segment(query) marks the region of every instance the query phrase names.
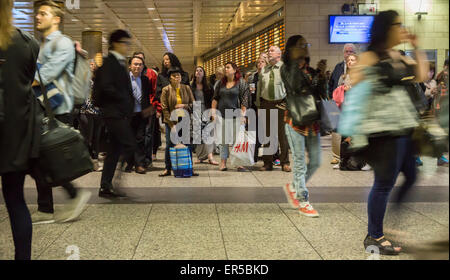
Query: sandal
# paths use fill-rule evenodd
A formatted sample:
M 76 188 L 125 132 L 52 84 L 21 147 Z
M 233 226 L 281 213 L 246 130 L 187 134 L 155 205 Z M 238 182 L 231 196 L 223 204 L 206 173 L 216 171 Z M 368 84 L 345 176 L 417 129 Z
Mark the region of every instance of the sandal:
M 225 167 L 218 169 L 221 171 L 227 171 L 228 169 L 226 166 Z
M 215 166 L 219 165 L 219 163 L 213 160 L 208 160 L 208 163 Z
M 157 176 L 161 177 L 171 176 L 171 171 L 165 170 L 165 171 Z
M 237 170 L 239 172 L 251 172 L 249 170 L 243 167 L 238 167 Z
M 368 247 L 370 246 L 374 246 L 378 248 L 380 256 L 381 255 L 398 255 L 403 250 L 398 251 L 394 249 L 397 247 L 401 247 L 388 240 L 384 237 L 378 241 L 372 237 L 368 235 L 367 235 L 364 241 L 364 246 L 367 252 Z M 391 243 L 391 245 L 386 245 L 384 246 L 381 244 L 387 241 Z

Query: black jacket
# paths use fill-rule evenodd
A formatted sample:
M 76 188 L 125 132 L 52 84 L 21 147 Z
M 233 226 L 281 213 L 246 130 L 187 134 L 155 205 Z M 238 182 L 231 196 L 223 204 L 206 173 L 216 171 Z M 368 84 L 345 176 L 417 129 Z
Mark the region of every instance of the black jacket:
M 151 105 L 150 100 L 151 88 L 151 84 L 147 76 L 143 75 L 141 75 L 142 86 L 141 105 L 141 109 L 143 110 L 147 108 Z
M 331 100 L 333 95 L 334 90 L 340 85 L 338 85 L 340 77 L 344 74 L 345 66 L 345 61 L 342 62 L 336 65 L 331 75 L 331 77 L 329 81 L 328 90 L 328 95 Z
M 211 109 L 212 103 L 212 101 L 214 93 L 213 89 L 211 87 L 207 87 L 209 88 L 203 89 L 203 90 L 205 106 L 205 109 Z M 195 89 L 194 84 L 192 84 L 191 87 L 192 92 L 194 95 L 195 97 L 195 93 L 196 87 Z
M 39 46 L 36 40 L 30 34 L 15 31 L 12 40 L 12 44 L 4 51 L 0 49 L 0 58 L 4 62 L 0 65 L 2 74 L 1 79 L 0 90 L 4 105 L 2 109 L 4 113 L 4 119 L 0 123 L 0 174 L 27 170 L 29 167 L 30 159 L 38 157 L 39 145 L 39 127 L 37 115 L 39 106 L 32 90 L 31 85 L 34 79 L 36 68 L 36 62 L 39 51 Z
M 157 80 L 156 97 L 159 102 L 161 97 L 162 91 L 162 89 L 170 84 L 170 77 L 163 73 L 161 73 L 160 75 L 159 73 Z M 189 75 L 187 72 L 183 72 L 182 75 L 181 85 L 182 84 L 184 84 L 190 86 L 189 79 Z
M 122 118 L 129 117 L 133 114 L 134 108 L 134 100 L 129 73 L 119 62 L 114 55 L 110 53 L 103 61 L 103 65 L 98 69 L 95 76 L 94 86 L 95 104 L 101 109 L 101 115 L 105 118 Z

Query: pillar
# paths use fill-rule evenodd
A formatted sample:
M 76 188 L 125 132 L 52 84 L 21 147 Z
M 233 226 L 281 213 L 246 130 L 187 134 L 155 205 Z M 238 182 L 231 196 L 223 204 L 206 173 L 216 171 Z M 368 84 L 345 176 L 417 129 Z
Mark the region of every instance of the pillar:
M 102 32 L 100 31 L 83 31 L 82 34 L 82 48 L 88 52 L 88 55 L 89 59 L 94 59 L 97 65 L 100 66 L 102 65 L 103 52 L 102 51 Z

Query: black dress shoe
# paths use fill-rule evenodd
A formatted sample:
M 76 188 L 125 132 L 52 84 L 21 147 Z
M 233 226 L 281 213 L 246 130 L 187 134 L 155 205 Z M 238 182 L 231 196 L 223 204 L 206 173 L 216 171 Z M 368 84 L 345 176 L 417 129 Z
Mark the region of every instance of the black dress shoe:
M 126 197 L 126 194 L 116 190 L 112 189 L 107 189 L 101 188 L 99 191 L 99 197 L 108 198 L 121 198 Z
M 132 173 L 133 169 L 134 168 L 130 167 L 127 166 L 124 170 L 124 172 L 128 173 Z

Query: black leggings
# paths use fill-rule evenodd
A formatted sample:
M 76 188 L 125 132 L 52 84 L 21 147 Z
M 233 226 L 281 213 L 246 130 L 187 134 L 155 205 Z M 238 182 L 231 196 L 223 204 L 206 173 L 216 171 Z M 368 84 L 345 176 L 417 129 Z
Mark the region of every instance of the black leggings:
M 32 224 L 31 217 L 24 198 L 24 188 L 25 172 L 16 172 L 14 173 L 6 173 L 1 176 L 2 182 L 2 190 L 7 210 L 9 215 L 12 232 L 15 248 L 15 260 L 27 260 L 31 259 L 32 229 Z

